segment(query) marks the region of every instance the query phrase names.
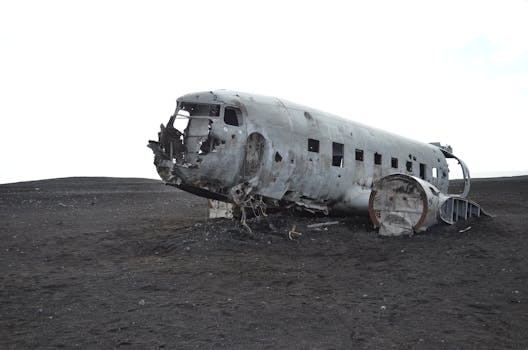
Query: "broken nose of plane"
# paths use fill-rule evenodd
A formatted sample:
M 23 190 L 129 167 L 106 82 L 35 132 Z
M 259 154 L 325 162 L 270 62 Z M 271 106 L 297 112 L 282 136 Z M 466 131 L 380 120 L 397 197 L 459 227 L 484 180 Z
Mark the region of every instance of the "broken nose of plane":
M 182 140 L 182 133 L 173 126 L 175 116 L 172 116 L 165 127 L 162 123 L 160 126 L 160 131 L 158 134 L 158 141 L 150 140 L 147 146 L 152 150 L 155 156 L 154 159 L 154 163 L 160 176 L 164 181 L 168 181 L 171 177 L 173 168 L 176 161 L 181 156 L 184 151 L 184 146 Z
M 167 181 L 170 179 L 173 166 L 173 162 L 169 159 L 161 147 L 159 142 L 154 141 L 150 140 L 147 146 L 152 150 L 155 156 L 154 159 L 154 164 L 156 168 L 159 175 L 163 181 Z

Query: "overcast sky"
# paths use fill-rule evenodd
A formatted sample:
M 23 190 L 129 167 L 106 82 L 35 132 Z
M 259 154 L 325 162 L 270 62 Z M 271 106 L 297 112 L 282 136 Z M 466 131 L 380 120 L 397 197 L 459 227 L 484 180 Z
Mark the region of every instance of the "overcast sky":
M 269 1 L 18 1 L 0 1 L 0 183 L 68 176 L 109 176 L 157 178 L 152 153 L 146 146 L 148 140 L 156 138 L 160 123 L 165 123 L 174 110 L 176 97 L 189 92 L 224 88 L 275 96 L 316 108 L 425 142 L 439 141 L 452 145 L 455 154 L 466 162 L 473 173 L 528 171 L 525 121 L 528 116 L 528 2 L 521 0 L 473 1 Z

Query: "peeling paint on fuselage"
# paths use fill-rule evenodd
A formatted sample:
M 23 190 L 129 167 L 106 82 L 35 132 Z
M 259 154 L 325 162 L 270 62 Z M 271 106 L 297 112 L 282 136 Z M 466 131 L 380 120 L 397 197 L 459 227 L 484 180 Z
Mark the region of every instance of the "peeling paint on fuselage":
M 190 123 L 186 130 L 181 130 L 183 140 L 179 155 L 169 155 L 169 146 L 151 140 L 150 146 L 156 154 L 155 162 L 161 177 L 165 182 L 201 196 L 229 201 L 236 203 L 248 196 L 258 196 L 263 200 L 272 203 L 286 203 L 313 210 L 336 210 L 367 212 L 369 196 L 374 182 L 387 175 L 398 173 L 419 176 L 446 194 L 449 185 L 448 166 L 442 149 L 434 145 L 415 141 L 330 114 L 275 98 L 222 90 L 189 94 L 178 98 L 176 114 L 184 104 L 215 105 L 221 106 L 218 116 L 190 116 Z M 239 113 L 239 123 L 226 123 L 226 108 L 236 109 Z M 333 143 L 343 144 L 343 156 L 333 165 Z M 214 139 L 217 143 L 211 151 L 199 154 L 201 145 Z M 308 139 L 318 140 L 318 152 L 308 151 Z M 362 150 L 362 160 L 356 160 L 356 150 Z M 412 171 L 407 171 L 407 162 L 411 162 Z M 377 162 L 382 164 L 375 164 L 375 153 L 379 156 Z M 398 159 L 396 168 L 392 158 Z

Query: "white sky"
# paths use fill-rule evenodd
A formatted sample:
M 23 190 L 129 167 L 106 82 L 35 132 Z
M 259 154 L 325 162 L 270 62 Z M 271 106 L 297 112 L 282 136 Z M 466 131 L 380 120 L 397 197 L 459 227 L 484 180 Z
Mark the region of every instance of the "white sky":
M 467 163 L 472 173 L 528 171 L 528 160 L 521 142 L 526 136 L 525 120 L 528 116 L 528 4 L 527 0 L 467 1 L 265 1 L 28 1 L 0 1 L 0 183 L 66 176 L 112 176 L 157 178 L 151 151 L 146 146 L 148 140 L 156 138 L 160 123 L 165 123 L 173 112 L 176 98 L 188 92 L 225 88 L 280 97 L 426 142 L 439 141 L 452 145 L 456 154 Z

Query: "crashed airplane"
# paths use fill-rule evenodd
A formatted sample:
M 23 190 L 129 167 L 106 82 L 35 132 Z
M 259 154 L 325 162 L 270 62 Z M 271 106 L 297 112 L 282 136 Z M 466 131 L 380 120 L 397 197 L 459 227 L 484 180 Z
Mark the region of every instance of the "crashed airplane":
M 246 209 L 258 213 L 272 207 L 294 207 L 313 212 L 368 213 L 381 235 L 402 235 L 422 231 L 439 222 L 451 224 L 457 221 L 484 214 L 479 206 L 466 198 L 470 188 L 470 175 L 465 163 L 456 157 L 449 146 L 419 142 L 314 109 L 276 98 L 223 90 L 187 94 L 177 99 L 177 108 L 165 127 L 162 123 L 157 141 L 150 141 L 149 146 L 155 154 L 154 163 L 160 176 L 165 183 L 202 197 L 232 203 L 239 208 L 244 222 Z M 448 194 L 449 178 L 448 157 L 457 160 L 462 170 L 464 189 L 460 194 Z

